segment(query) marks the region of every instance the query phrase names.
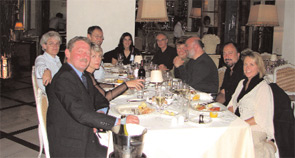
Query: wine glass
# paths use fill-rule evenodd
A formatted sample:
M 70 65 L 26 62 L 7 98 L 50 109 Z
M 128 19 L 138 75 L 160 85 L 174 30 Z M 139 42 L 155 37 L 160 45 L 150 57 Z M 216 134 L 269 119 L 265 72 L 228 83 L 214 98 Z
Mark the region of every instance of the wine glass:
M 159 108 L 159 110 L 163 110 L 164 109 L 163 105 L 165 101 L 165 97 L 162 93 L 161 90 L 162 89 L 158 90 L 156 97 L 156 102 Z
M 118 66 L 121 66 L 123 62 L 123 56 L 120 52 L 118 55 Z

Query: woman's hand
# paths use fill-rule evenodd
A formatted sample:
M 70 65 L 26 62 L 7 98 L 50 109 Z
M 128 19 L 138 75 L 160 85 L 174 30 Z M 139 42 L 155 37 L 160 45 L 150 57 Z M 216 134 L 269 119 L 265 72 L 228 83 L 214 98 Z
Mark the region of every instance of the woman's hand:
M 228 107 L 228 110 L 232 112 L 233 113 L 234 113 L 233 110 L 233 106 L 229 106 L 231 107 Z
M 114 58 L 112 58 L 112 64 L 115 65 L 116 65 L 118 61 Z
M 135 89 L 139 90 L 144 87 L 143 82 L 144 84 L 144 80 L 142 79 L 138 79 L 134 80 L 126 81 L 126 86 L 127 84 L 128 88 L 137 88 Z
M 177 68 L 185 63 L 184 62 L 179 56 L 176 56 L 173 61 L 174 66 Z
M 51 83 L 52 78 L 51 75 L 51 71 L 48 69 L 47 68 L 44 72 L 42 77 L 43 81 L 43 85 L 46 86 L 50 83 Z

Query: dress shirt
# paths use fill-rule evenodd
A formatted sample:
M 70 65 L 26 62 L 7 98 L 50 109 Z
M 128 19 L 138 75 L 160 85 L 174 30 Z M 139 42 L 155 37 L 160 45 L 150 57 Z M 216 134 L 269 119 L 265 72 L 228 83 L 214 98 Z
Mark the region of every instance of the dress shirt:
M 177 23 L 174 28 L 174 34 L 173 32 L 174 36 L 174 37 L 179 38 L 184 35 L 184 30 L 183 32 L 182 26 L 180 22 L 177 22 Z
M 37 80 L 38 87 L 45 93 L 45 86 L 43 84 L 43 79 L 42 79 L 44 71 L 47 69 L 49 69 L 51 72 L 52 78 L 58 71 L 62 65 L 62 64 L 58 56 L 56 55 L 54 59 L 50 54 L 49 54 L 46 52 L 44 52 L 44 54 L 37 57 L 35 61 L 35 72 Z
M 173 67 L 173 61 L 174 59 L 177 55 L 176 49 L 169 46 L 168 45 L 166 49 L 163 53 L 160 48 L 155 54 L 152 60 L 154 64 L 161 65 L 159 64 L 164 64 L 170 71 Z

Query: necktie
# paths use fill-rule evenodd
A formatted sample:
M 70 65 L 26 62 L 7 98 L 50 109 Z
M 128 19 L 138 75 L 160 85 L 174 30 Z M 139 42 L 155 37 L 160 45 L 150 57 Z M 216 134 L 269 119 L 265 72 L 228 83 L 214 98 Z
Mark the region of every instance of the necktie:
M 84 85 L 86 89 L 88 89 L 87 80 L 85 74 L 83 73 L 81 77 L 82 78 L 82 82 Z

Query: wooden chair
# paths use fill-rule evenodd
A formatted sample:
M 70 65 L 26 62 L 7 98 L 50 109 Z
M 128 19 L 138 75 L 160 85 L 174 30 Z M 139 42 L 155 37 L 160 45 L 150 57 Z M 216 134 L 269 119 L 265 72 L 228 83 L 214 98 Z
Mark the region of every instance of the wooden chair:
M 291 106 L 294 111 L 295 101 L 295 66 L 290 64 L 286 64 L 275 68 L 274 71 L 274 80 L 273 82 L 275 83 L 287 93 L 291 101 Z M 295 115 L 295 110 L 294 113 Z
M 220 88 L 223 82 L 224 77 L 226 69 L 226 67 L 224 66 L 218 69 L 218 74 L 219 82 L 218 93 L 220 90 Z
M 48 105 L 48 102 L 47 95 L 43 93 L 41 89 L 39 87 L 38 89 L 37 81 L 35 73 L 35 68 L 33 65 L 32 70 L 32 80 L 34 93 L 36 105 L 36 107 L 39 123 L 38 127 L 39 141 L 40 146 L 38 158 L 40 158 L 42 155 L 43 147 L 47 158 L 50 158 L 49 151 L 49 146 L 47 137 L 46 124 L 46 117 Z

